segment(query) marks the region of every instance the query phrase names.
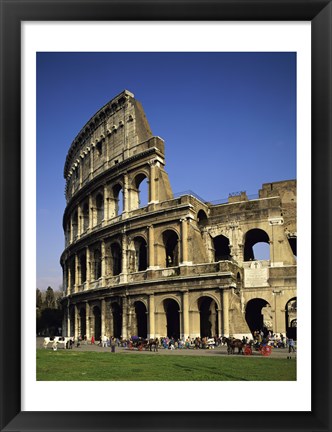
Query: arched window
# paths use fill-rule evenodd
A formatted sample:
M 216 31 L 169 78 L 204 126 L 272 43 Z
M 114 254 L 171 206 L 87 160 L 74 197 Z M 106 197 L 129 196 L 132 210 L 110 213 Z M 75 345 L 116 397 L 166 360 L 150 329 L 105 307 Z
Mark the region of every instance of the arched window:
M 78 213 L 76 210 L 73 215 L 72 223 L 73 235 L 73 240 L 76 240 L 78 233 Z
M 147 269 L 147 245 L 145 239 L 141 237 L 137 237 L 134 241 L 135 247 L 135 266 L 137 271 L 143 271 Z
M 112 189 L 113 195 L 113 204 L 114 202 L 113 209 L 113 217 L 115 217 L 123 213 L 123 190 L 121 185 L 120 184 L 116 184 Z
M 245 237 L 244 252 L 244 261 L 257 260 L 270 260 L 270 254 L 269 243 L 270 243 L 268 234 L 264 231 L 260 229 L 252 229 L 247 232 Z
M 163 240 L 165 248 L 165 266 L 168 267 L 178 266 L 179 264 L 179 247 L 178 243 L 179 243 L 178 235 L 172 230 L 168 230 L 163 233 Z
M 104 217 L 104 201 L 103 196 L 100 192 L 96 197 L 96 202 L 97 220 L 97 225 L 99 224 L 103 221 Z
M 87 202 L 85 202 L 83 206 L 83 231 L 86 232 L 89 226 L 89 206 Z
M 149 188 L 147 178 L 144 174 L 139 174 L 135 177 L 134 181 L 132 193 L 132 206 L 131 210 L 133 210 L 137 208 L 141 208 L 147 206 L 149 201 Z
M 84 253 L 80 255 L 80 267 L 81 283 L 82 285 L 85 281 L 86 283 L 86 274 L 87 276 L 86 268 L 87 270 L 86 263 L 86 257 L 85 253 Z
M 231 260 L 229 244 L 229 239 L 223 235 L 219 235 L 213 239 L 213 241 L 215 252 L 215 262 L 221 261 L 224 260 Z
M 112 268 L 111 269 L 111 274 L 115 275 L 119 275 L 121 273 L 122 269 L 122 253 L 120 245 L 117 243 L 112 243 L 110 248 L 111 250 L 111 264 Z
M 205 225 L 207 222 L 207 215 L 203 210 L 199 210 L 198 214 L 197 215 L 197 221 L 199 225 Z
M 101 276 L 101 253 L 99 249 L 95 249 L 94 252 L 94 276 L 95 280 L 98 280 Z

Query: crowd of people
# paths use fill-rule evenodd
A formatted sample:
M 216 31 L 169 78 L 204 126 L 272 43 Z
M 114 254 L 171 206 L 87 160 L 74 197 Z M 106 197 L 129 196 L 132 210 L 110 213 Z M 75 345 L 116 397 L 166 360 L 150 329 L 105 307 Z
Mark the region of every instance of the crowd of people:
M 224 344 L 223 337 L 215 336 L 211 338 L 205 337 L 190 337 L 184 338 L 164 337 L 151 339 L 147 339 L 136 336 L 125 339 L 117 337 L 103 335 L 96 341 L 93 335 L 89 341 L 86 336 L 77 338 L 77 348 L 82 344 L 88 344 L 97 345 L 104 348 L 111 347 L 114 352 L 116 347 L 121 347 L 129 349 L 148 349 L 151 351 L 158 351 L 159 348 L 172 350 L 185 349 L 213 349 Z M 288 338 L 281 333 L 277 334 L 270 332 L 265 333 L 259 329 L 253 332 L 253 340 L 244 335 L 241 342 L 245 345 L 249 344 L 254 346 L 269 345 L 275 348 L 288 348 L 289 352 L 295 352 L 295 342 L 292 338 Z

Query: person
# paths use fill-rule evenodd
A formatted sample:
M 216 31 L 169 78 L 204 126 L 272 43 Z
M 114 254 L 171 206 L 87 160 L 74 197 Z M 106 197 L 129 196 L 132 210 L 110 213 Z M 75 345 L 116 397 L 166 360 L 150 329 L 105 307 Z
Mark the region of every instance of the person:
M 289 338 L 288 343 L 289 349 L 289 353 L 294 352 L 295 352 L 294 340 L 291 338 Z
M 114 338 L 112 338 L 111 343 L 111 352 L 115 352 L 116 342 Z
M 95 344 L 95 340 L 94 335 L 92 335 L 91 340 L 91 345 L 94 345 Z
M 106 335 L 104 335 L 102 341 L 102 347 L 105 347 L 106 349 L 107 345 L 108 339 Z
M 158 336 L 155 340 L 154 347 L 154 352 L 158 352 L 158 348 L 159 342 Z

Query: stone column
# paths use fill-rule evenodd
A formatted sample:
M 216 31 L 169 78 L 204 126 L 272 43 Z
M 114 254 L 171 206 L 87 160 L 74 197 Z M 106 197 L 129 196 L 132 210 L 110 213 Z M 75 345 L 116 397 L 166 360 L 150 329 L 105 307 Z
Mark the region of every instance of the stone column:
M 128 298 L 124 297 L 122 299 L 122 338 L 125 339 L 127 338 L 127 299 Z
M 122 237 L 122 267 L 121 276 L 122 274 L 121 282 L 127 282 L 128 265 L 127 260 L 127 236 L 125 232 L 123 232 Z
M 69 303 L 68 301 L 67 310 L 67 337 L 71 337 L 70 330 L 70 312 Z
M 91 337 L 90 324 L 90 306 L 88 301 L 86 301 L 86 333 L 87 339 L 88 341 Z
M 229 336 L 229 290 L 227 289 L 223 289 L 222 293 L 223 307 L 222 312 L 223 310 L 223 335 L 227 337 Z
M 149 161 L 150 168 L 150 172 L 149 191 L 149 202 L 148 204 L 158 203 L 156 191 L 156 168 L 155 161 L 153 160 L 151 161 Z
M 75 304 L 74 309 L 75 313 L 74 328 L 74 336 L 77 341 L 79 334 L 79 312 L 77 304 Z
M 89 196 L 89 230 L 91 230 L 93 228 L 94 224 L 94 215 L 93 202 L 93 198 L 91 194 Z
M 152 269 L 155 267 L 154 256 L 154 229 L 153 225 L 149 225 L 151 226 L 148 226 L 148 261 L 149 259 L 148 266 L 151 270 Z
M 71 266 L 69 261 L 68 266 L 68 273 L 67 290 L 67 295 L 70 295 L 72 287 L 71 286 L 71 280 L 72 282 L 71 275 Z
M 218 336 L 221 337 L 219 336 L 223 335 L 222 330 L 222 309 L 218 309 L 217 311 L 218 315 Z
M 107 185 L 104 185 L 104 220 L 106 223 L 109 219 L 109 191 Z
M 190 332 L 189 323 L 189 295 L 188 291 L 182 293 L 182 300 L 183 328 L 183 335 L 182 335 L 185 339 L 189 336 Z
M 94 175 L 93 174 L 94 168 L 94 148 L 91 144 L 91 150 L 89 154 L 90 154 L 90 176 Z
M 102 282 L 102 286 L 105 286 L 106 268 L 106 251 L 105 242 L 103 239 L 101 242 L 101 272 Z
M 106 304 L 105 299 L 101 299 L 101 330 L 102 338 L 106 333 Z
M 69 240 L 71 244 L 73 241 L 73 226 L 72 215 L 70 215 L 70 235 Z
M 182 258 L 181 263 L 184 265 L 188 263 L 188 223 L 187 218 L 184 218 L 180 220 L 181 222 L 181 230 L 182 234 L 181 245 L 181 252 Z
M 78 222 L 77 231 L 77 236 L 79 239 L 83 231 L 83 225 L 82 210 L 82 206 L 80 203 L 78 206 L 78 219 L 77 224 Z
M 89 289 L 91 280 L 91 274 L 90 257 L 90 250 L 88 245 L 86 248 L 86 285 L 87 289 Z
M 123 212 L 124 216 L 129 210 L 130 212 L 129 201 L 128 182 L 128 175 L 126 174 L 124 174 L 123 179 Z
M 154 311 L 155 307 L 154 298 L 154 294 L 150 294 L 152 295 L 149 295 L 149 313 L 148 318 L 149 316 L 149 322 L 148 320 L 149 325 L 148 338 L 154 338 L 155 336 L 155 313 Z
M 75 293 L 78 292 L 79 282 L 79 259 L 78 254 L 75 254 L 75 282 L 74 291 Z

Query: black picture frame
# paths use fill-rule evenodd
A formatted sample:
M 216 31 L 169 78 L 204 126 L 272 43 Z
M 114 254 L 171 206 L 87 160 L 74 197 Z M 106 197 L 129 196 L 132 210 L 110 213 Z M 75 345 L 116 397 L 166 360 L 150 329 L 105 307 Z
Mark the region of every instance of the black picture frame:
M 1 431 L 69 431 L 78 430 L 87 431 L 178 430 L 206 431 L 210 430 L 237 431 L 259 430 L 310 431 L 331 431 L 331 341 L 331 203 L 331 144 L 332 58 L 331 53 L 332 9 L 331 0 L 198 0 L 160 1 L 124 0 L 120 1 L 104 0 L 59 1 L 55 0 L 1 0 L 1 123 L 0 170 L 1 187 L 0 204 L 0 236 L 1 240 L 0 267 L 1 286 L 0 295 L 1 342 L 0 423 Z M 20 346 L 21 322 L 21 217 L 21 159 L 20 136 L 21 108 L 21 21 L 105 21 L 109 20 L 151 20 L 266 21 L 311 21 L 312 32 L 312 259 L 312 336 L 307 351 L 312 357 L 312 411 L 305 412 L 172 412 L 138 412 L 132 413 L 110 412 L 21 412 L 21 350 Z M 248 394 L 249 398 L 261 396 Z

